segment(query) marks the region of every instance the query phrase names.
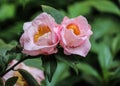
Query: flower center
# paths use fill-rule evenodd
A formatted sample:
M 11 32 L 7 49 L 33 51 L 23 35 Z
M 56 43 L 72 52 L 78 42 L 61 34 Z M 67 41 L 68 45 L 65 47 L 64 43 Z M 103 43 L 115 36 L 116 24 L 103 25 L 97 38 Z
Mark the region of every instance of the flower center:
M 27 82 L 25 80 L 20 73 L 16 71 L 14 74 L 14 76 L 17 76 L 18 78 L 17 82 L 15 83 L 19 86 L 28 86 Z
M 45 25 L 39 25 L 38 30 L 34 35 L 34 42 L 38 42 L 39 37 L 49 32 L 51 32 L 49 27 Z
M 67 24 L 67 29 L 69 29 L 73 30 L 73 32 L 77 35 L 81 34 L 80 33 L 79 27 L 77 25 L 73 24 L 69 24 L 68 26 Z

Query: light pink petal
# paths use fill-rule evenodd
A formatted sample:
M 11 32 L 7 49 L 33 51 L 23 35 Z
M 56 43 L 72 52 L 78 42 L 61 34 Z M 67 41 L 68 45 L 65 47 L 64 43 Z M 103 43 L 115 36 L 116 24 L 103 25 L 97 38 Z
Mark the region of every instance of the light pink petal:
M 25 48 L 22 52 L 28 55 L 35 56 L 40 54 L 47 55 L 57 53 L 57 48 L 55 47 L 47 47 L 49 48 L 44 48 L 37 50 L 25 50 Z
M 24 23 L 23 27 L 24 31 L 30 28 L 32 23 L 33 22 L 27 22 L 25 23 Z
M 88 23 L 87 19 L 85 17 L 81 16 L 80 16 L 76 18 L 76 21 L 80 28 L 81 34 L 82 35 L 89 35 L 90 36 L 92 34 L 91 27 Z
M 14 73 L 14 71 L 11 71 L 9 72 L 5 75 L 3 76 L 3 80 L 5 80 L 5 81 L 11 77 L 13 77 Z
M 60 32 L 60 44 L 64 49 L 64 53 L 68 55 L 72 54 L 76 54 L 84 57 L 86 56 L 90 49 L 91 45 L 89 41 L 89 39 L 92 34 L 91 27 L 88 23 L 86 18 L 82 16 L 78 16 L 80 17 L 72 18 L 70 19 L 65 17 L 62 22 L 62 30 Z M 74 24 L 78 26 L 80 28 L 78 28 L 80 32 L 80 34 L 78 35 L 74 34 L 73 30 L 65 28 L 69 25 L 72 24 Z
M 86 40 L 81 46 L 73 48 L 63 48 L 66 50 L 64 52 L 67 54 L 75 54 L 85 57 L 88 53 L 90 49 L 91 45 L 89 41 L 90 40 Z
M 65 41 L 66 39 L 67 45 L 68 46 L 69 46 L 73 47 L 78 46 L 84 42 L 85 38 L 86 37 L 80 37 L 76 36 L 72 30 L 66 30 L 64 36 Z
M 63 19 L 62 23 L 64 23 L 65 20 L 65 23 L 68 19 L 69 21 L 69 19 L 66 15 Z

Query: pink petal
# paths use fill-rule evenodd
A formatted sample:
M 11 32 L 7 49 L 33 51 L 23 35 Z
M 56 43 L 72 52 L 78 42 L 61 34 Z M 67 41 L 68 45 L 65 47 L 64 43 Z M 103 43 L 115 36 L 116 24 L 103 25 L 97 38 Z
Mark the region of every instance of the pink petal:
M 69 47 L 65 48 L 67 47 L 63 48 L 66 50 L 64 52 L 67 54 L 75 54 L 80 55 L 84 57 L 87 55 L 90 49 L 91 45 L 89 41 L 90 40 L 86 40 L 81 46 L 73 48 L 67 48 Z

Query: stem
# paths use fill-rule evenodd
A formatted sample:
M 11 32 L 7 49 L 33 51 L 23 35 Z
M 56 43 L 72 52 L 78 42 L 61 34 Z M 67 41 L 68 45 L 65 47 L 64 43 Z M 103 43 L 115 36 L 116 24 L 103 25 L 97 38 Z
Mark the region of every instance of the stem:
M 14 69 L 14 67 L 15 67 L 20 63 L 27 59 L 30 59 L 28 57 L 24 57 L 24 58 L 19 60 L 18 62 L 8 69 L 3 73 L 0 75 L 0 77 L 2 77 L 10 71 Z

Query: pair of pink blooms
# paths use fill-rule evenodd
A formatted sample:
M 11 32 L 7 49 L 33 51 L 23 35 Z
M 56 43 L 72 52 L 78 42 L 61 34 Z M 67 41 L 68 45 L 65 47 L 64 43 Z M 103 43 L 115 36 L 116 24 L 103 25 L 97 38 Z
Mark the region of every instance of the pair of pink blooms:
M 62 20 L 61 24 L 57 24 L 52 16 L 46 13 L 41 13 L 40 15 L 36 17 L 33 21 L 24 23 L 23 27 L 24 31 L 24 32 L 20 39 L 20 43 L 23 48 L 23 53 L 33 56 L 40 55 L 40 54 L 47 55 L 57 53 L 57 46 L 58 44 L 62 46 L 64 48 L 64 52 L 66 55 L 75 54 L 85 57 L 89 51 L 91 46 L 89 39 L 92 33 L 91 28 L 87 21 L 85 17 L 81 16 L 75 18 L 69 19 L 68 17 L 64 17 L 63 22 Z

